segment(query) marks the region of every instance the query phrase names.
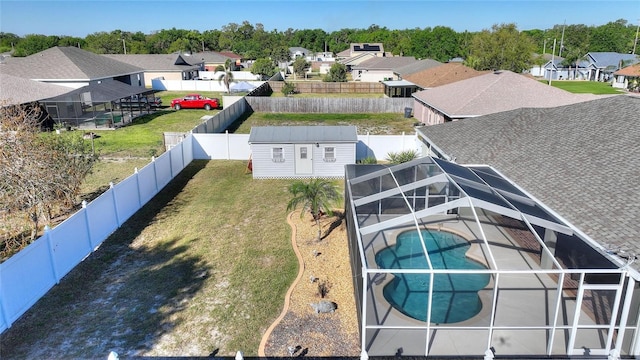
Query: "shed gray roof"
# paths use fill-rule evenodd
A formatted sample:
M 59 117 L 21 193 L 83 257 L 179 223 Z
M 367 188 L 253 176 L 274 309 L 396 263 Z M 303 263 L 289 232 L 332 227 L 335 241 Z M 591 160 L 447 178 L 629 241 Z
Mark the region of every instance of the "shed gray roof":
M 24 104 L 49 98 L 68 93 L 75 89 L 72 88 L 40 82 L 6 74 L 0 73 L 0 106 L 5 105 L 11 105 Z
M 412 97 L 452 118 L 457 119 L 483 115 L 525 107 L 555 107 L 595 99 L 599 97 L 591 94 L 574 94 L 542 83 L 534 79 L 508 71 L 497 71 L 414 93 Z
M 493 166 L 577 227 L 590 237 L 604 246 L 640 255 L 640 193 L 639 189 L 640 177 L 640 123 L 637 118 L 640 113 L 640 97 L 619 95 L 608 98 L 553 108 L 528 108 L 493 114 L 466 120 L 419 128 L 420 132 L 445 153 L 454 156 L 459 164 L 487 164 Z M 636 261 L 633 266 L 640 270 L 640 262 Z
M 102 79 L 123 75 L 141 73 L 141 68 L 100 55 L 74 47 L 54 47 L 23 58 L 15 58 L 0 67 L 0 72 L 34 80 L 50 81 L 55 80 L 80 80 L 84 81 Z
M 356 126 L 265 126 L 263 127 L 252 127 L 249 139 L 249 144 L 270 143 L 284 144 L 287 143 L 325 143 L 323 142 L 338 143 L 342 142 L 351 143 L 358 142 Z
M 147 71 L 182 71 L 186 70 L 199 69 L 199 65 L 195 65 L 203 62 L 201 58 L 193 57 L 189 57 L 179 54 L 106 54 L 102 56 L 138 67 Z

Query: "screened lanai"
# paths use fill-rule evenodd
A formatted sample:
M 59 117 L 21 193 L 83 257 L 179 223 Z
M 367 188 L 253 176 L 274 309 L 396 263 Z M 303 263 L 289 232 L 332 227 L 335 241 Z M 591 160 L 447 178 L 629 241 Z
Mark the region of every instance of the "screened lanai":
M 362 356 L 422 355 L 447 356 L 554 356 L 586 355 L 619 357 L 638 355 L 638 285 L 629 272 L 630 261 L 608 253 L 551 210 L 490 166 L 464 166 L 438 159 L 427 157 L 394 166 L 372 165 L 350 165 L 346 167 L 345 195 L 350 252 L 360 325 Z

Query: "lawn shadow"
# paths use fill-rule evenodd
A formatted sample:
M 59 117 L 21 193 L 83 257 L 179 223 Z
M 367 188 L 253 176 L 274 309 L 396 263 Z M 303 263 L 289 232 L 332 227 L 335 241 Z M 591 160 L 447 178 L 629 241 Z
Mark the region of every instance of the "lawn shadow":
M 148 226 L 158 221 L 158 216 L 164 217 L 167 211 L 171 213 L 179 212 L 184 203 L 175 198 L 183 191 L 189 180 L 206 166 L 207 161 L 194 161 L 189 165 L 160 192 L 103 242 L 101 246 L 68 274 L 5 332 L 0 340 L 0 353 L 2 358 L 104 358 L 113 350 L 124 356 L 134 356 L 153 347 L 161 337 L 178 325 L 175 314 L 184 310 L 193 296 L 197 294 L 210 274 L 210 270 L 204 258 L 189 253 L 188 243 L 194 239 L 177 236 L 160 241 L 140 236 Z
M 238 129 L 244 122 L 246 120 L 255 112 L 250 108 L 248 108 L 240 117 L 227 127 L 228 132 L 231 133 L 235 133 Z

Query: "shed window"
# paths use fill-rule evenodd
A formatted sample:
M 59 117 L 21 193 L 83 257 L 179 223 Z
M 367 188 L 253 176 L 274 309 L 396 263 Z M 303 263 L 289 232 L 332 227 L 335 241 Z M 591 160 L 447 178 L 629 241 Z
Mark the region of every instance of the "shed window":
M 283 162 L 285 161 L 284 157 L 283 148 L 281 147 L 275 147 L 273 148 L 272 149 L 272 161 L 275 162 Z
M 323 160 L 326 162 L 334 162 L 336 161 L 335 154 L 335 147 L 325 147 L 324 150 L 324 156 Z

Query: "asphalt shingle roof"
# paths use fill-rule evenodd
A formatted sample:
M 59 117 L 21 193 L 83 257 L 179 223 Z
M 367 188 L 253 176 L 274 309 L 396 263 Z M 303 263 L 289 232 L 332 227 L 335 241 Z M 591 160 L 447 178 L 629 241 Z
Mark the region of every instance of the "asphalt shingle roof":
M 420 128 L 419 130 L 439 148 L 462 164 L 487 164 L 493 166 L 600 244 L 640 255 L 640 186 L 640 147 L 638 143 L 640 136 L 640 97 L 620 95 L 612 97 L 553 108 L 527 108 L 498 113 L 465 120 Z M 633 266 L 640 270 L 640 265 L 637 261 Z
M 422 59 L 424 60 L 419 60 L 401 67 L 395 69 L 395 72 L 404 78 L 412 74 L 418 73 L 428 69 L 437 67 L 443 65 L 443 63 L 437 61 L 432 59 Z
M 594 99 L 598 97 L 590 94 L 574 94 L 542 83 L 531 78 L 508 71 L 498 71 L 489 73 L 453 83 L 414 93 L 415 98 L 452 118 L 466 118 L 526 107 L 555 107 Z
M 401 76 L 405 79 L 419 85 L 424 88 L 431 88 L 449 84 L 481 75 L 486 74 L 488 71 L 478 71 L 466 66 L 461 63 L 445 63 L 416 72 Z M 399 69 L 398 72 L 399 72 L 404 69 Z
M 374 57 L 364 61 L 359 64 L 352 67 L 352 69 L 379 70 L 394 70 L 401 67 L 414 63 L 417 61 L 414 57 L 403 57 L 395 56 L 393 57 Z
M 0 72 L 0 106 L 7 105 L 11 105 L 24 104 L 57 96 L 68 93 L 75 89 L 53 84 L 44 83 L 6 74 Z
M 192 69 L 198 69 L 199 65 L 192 65 L 195 63 L 202 63 L 201 57 L 186 56 L 178 54 L 106 54 L 102 56 L 115 60 L 132 65 L 145 70 L 146 71 L 180 71 Z
M 13 59 L 0 67 L 0 72 L 30 79 L 47 81 L 54 80 L 77 80 L 84 81 L 101 79 L 128 74 L 140 73 L 143 69 L 104 56 L 96 54 L 74 47 L 54 47 L 23 58 Z

